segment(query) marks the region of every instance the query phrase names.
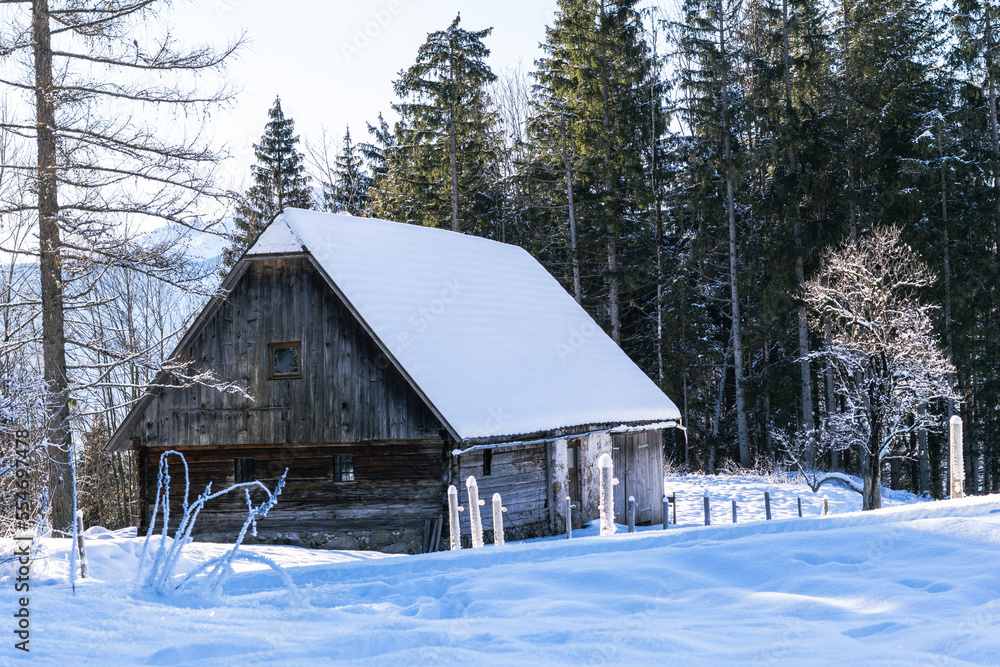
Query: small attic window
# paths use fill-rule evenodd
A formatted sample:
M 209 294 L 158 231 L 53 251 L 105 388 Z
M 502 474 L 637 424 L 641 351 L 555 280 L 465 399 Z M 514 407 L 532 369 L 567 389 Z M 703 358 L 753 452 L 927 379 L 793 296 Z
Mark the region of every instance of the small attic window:
M 276 342 L 268 344 L 268 355 L 269 379 L 288 379 L 301 378 L 301 341 L 292 341 L 290 342 Z

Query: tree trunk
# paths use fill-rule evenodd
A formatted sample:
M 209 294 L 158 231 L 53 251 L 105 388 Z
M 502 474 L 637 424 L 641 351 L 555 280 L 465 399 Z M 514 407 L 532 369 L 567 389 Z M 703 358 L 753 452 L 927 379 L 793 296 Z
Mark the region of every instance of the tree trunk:
M 72 509 L 72 482 L 69 463 L 71 439 L 69 421 L 68 390 L 60 250 L 61 245 L 58 221 L 57 162 L 51 40 L 48 0 L 32 0 L 32 35 L 35 82 L 37 163 L 40 266 L 40 283 L 42 307 L 42 329 L 43 375 L 50 391 L 47 409 L 46 439 L 49 462 L 49 499 L 51 510 L 51 524 L 54 530 L 70 531 L 74 520 Z
M 848 145 L 846 150 L 847 156 L 847 189 L 849 216 L 849 236 L 852 241 L 858 238 L 857 223 L 857 216 L 854 187 L 855 174 L 852 151 L 853 147 Z M 842 6 L 843 10 L 843 39 L 842 46 L 844 54 L 844 77 L 845 87 L 851 79 L 848 54 L 849 54 L 850 43 L 848 27 L 850 20 L 849 0 L 843 0 Z M 846 135 L 849 145 L 852 139 L 852 126 L 849 108 L 845 109 Z
M 943 128 L 939 128 L 937 135 L 937 144 L 940 162 L 942 227 L 943 270 L 944 304 L 944 324 L 946 345 L 949 358 L 952 354 L 952 347 L 951 314 L 952 309 L 951 296 L 950 265 L 950 252 L 948 208 L 947 203 L 947 183 L 941 136 Z
M 611 325 L 612 327 L 612 338 L 616 344 L 621 345 L 621 332 L 619 306 L 618 258 L 616 232 L 613 225 L 612 228 L 611 239 L 608 245 L 608 258 L 610 278 L 609 293 Z
M 881 490 L 881 464 L 882 462 L 877 449 L 878 445 L 873 442 L 869 442 L 869 452 L 865 457 L 864 474 L 863 499 L 862 510 L 867 510 L 880 509 L 882 505 Z
M 918 456 L 918 478 L 917 483 L 919 492 L 923 493 L 931 491 L 930 476 L 930 462 L 926 429 L 920 428 L 917 434 Z M 917 411 L 922 417 L 927 409 L 922 404 Z
M 457 147 L 456 126 L 453 112 L 450 122 L 449 132 L 450 138 L 450 165 L 451 187 L 451 205 L 452 231 L 459 232 L 458 197 L 457 156 Z
M 608 262 L 609 274 L 609 305 L 612 333 L 612 338 L 616 344 L 620 345 L 621 339 L 619 304 L 619 287 L 617 245 L 617 226 L 614 221 L 616 207 L 612 206 L 609 224 Z M 603 120 L 605 147 L 605 193 L 611 198 L 614 184 L 611 155 L 612 149 L 608 71 L 609 65 L 606 53 L 606 44 L 601 37 L 601 88 L 603 108 Z M 600 28 L 603 32 L 605 24 L 605 2 L 602 0 L 600 7 Z
M 723 63 L 721 76 L 722 124 L 724 147 L 724 166 L 726 186 L 729 244 L 730 293 L 732 316 L 732 332 L 737 420 L 737 431 L 740 461 L 742 467 L 749 468 L 751 464 L 744 390 L 743 346 L 742 342 L 738 284 L 737 280 L 738 270 L 734 195 L 730 171 L 731 147 L 729 132 L 727 82 L 727 65 Z M 719 0 L 719 51 L 723 60 L 727 57 L 723 5 Z
M 805 305 L 801 304 L 798 309 L 798 336 L 800 359 L 801 407 L 801 425 L 807 436 L 805 456 L 807 466 L 814 467 L 816 462 L 816 442 L 812 432 L 815 428 L 814 420 L 810 364 L 806 358 L 809 353 L 808 336 L 808 325 Z M 790 74 L 788 2 L 783 0 L 782 5 L 782 49 L 786 112 L 788 127 L 795 129 L 793 114 Z M 795 269 L 797 283 L 800 289 L 805 283 L 801 216 L 796 203 L 796 215 L 793 225 L 794 240 L 796 247 L 796 256 Z M 794 144 L 794 137 L 789 137 L 789 159 L 792 172 L 797 179 L 798 168 Z
M 651 185 L 653 190 L 655 202 L 655 232 L 654 239 L 656 247 L 656 332 L 656 351 L 657 357 L 658 379 L 661 386 L 664 380 L 663 336 L 663 263 L 662 250 L 663 238 L 662 199 L 659 186 L 657 169 L 658 165 L 657 159 L 658 155 L 656 123 L 656 115 L 658 108 L 656 102 L 654 84 L 651 76 L 650 86 L 651 130 L 650 148 L 651 152 Z M 655 35 L 654 37 L 654 61 L 655 57 Z
M 722 375 L 719 382 L 719 389 L 716 400 L 713 423 L 710 442 L 709 453 L 706 462 L 705 472 L 710 475 L 715 474 L 716 450 L 719 437 L 722 417 L 722 406 L 725 393 L 726 381 L 728 369 L 728 355 L 729 351 L 727 350 L 723 360 Z
M 571 256 L 573 272 L 574 296 L 577 303 L 582 305 L 582 298 L 578 250 L 573 181 L 572 157 L 568 150 L 565 125 L 565 115 L 563 111 L 560 116 L 561 122 L 562 144 L 562 157 L 564 165 L 567 191 L 571 247 Z
M 992 168 L 997 218 L 994 224 L 1000 224 L 1000 169 L 998 169 L 998 160 L 1000 160 L 1000 134 L 998 130 L 996 92 L 996 84 L 994 68 L 994 49 L 992 27 L 992 19 L 990 3 L 986 2 L 984 7 L 985 15 L 985 36 L 986 40 L 985 59 L 987 73 L 990 129 L 993 152 Z

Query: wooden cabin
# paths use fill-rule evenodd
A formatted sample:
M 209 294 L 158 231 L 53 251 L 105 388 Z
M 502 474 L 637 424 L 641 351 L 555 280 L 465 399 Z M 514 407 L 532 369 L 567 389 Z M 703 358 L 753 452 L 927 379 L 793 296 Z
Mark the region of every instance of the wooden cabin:
M 225 295 L 205 305 L 171 357 L 245 389 L 249 397 L 203 385 L 185 385 L 163 373 L 113 434 L 108 449 L 137 451 L 145 528 L 155 499 L 159 458 L 169 449 L 185 454 L 194 493 L 256 478 L 271 488 L 287 468 L 286 487 L 268 516 L 258 523 L 258 539 L 280 543 L 417 553 L 447 545 L 447 486 L 455 483 L 466 503 L 465 478 L 476 476 L 481 499 L 502 494 L 510 539 L 544 534 L 564 527 L 566 494 L 576 501 L 583 522 L 598 517 L 598 456 L 612 453 L 617 479 L 615 509 L 621 523 L 628 495 L 638 498 L 638 524 L 662 519 L 662 429 L 680 425 L 680 412 L 539 263 L 520 248 L 449 231 L 289 208 L 270 224 L 222 283 Z M 247 513 L 242 492 L 211 501 L 198 516 L 196 538 L 228 542 L 236 535 Z M 183 475 L 177 460 L 172 466 L 172 507 L 180 507 Z M 490 504 L 483 507 L 483 525 L 492 526 Z

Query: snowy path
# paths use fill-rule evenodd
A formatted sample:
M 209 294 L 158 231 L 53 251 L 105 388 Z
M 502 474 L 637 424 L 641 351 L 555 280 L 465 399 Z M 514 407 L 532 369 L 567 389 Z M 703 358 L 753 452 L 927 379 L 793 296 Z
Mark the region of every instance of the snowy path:
M 72 598 L 66 585 L 53 583 L 33 589 L 33 664 L 358 664 L 754 664 L 1000 664 L 1000 496 L 959 501 L 912 504 L 876 512 L 697 527 L 674 527 L 613 536 L 541 541 L 414 557 L 389 557 L 277 547 L 253 547 L 280 560 L 289 569 L 306 602 L 294 605 L 271 572 L 250 568 L 231 579 L 222 603 L 193 598 L 137 600 L 128 596 L 135 539 L 94 540 L 98 581 L 86 582 Z M 766 485 L 746 481 L 732 487 L 748 506 Z M 210 556 L 218 545 L 192 545 L 191 562 Z M 0 581 L 2 609 L 10 608 L 11 582 Z M 16 658 L 10 642 L 0 650 L 0 664 Z M 61 561 L 57 552 L 47 564 L 55 575 Z

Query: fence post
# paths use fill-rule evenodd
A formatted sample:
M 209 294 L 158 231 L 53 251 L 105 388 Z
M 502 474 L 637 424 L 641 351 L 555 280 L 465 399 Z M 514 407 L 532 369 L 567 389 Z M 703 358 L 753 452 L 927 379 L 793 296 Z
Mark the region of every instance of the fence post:
M 566 538 L 571 539 L 573 530 L 572 525 L 572 501 L 570 496 L 566 496 L 565 501 L 566 529 Z
M 87 578 L 89 574 L 89 567 L 86 549 L 84 539 L 84 533 L 83 510 L 77 510 L 75 518 L 77 525 L 77 547 L 80 558 L 80 574 L 81 578 Z
M 503 518 L 503 510 L 501 497 L 499 493 L 494 493 L 492 498 L 493 516 L 494 540 L 495 546 L 503 546 L 505 542 Z
M 449 485 L 448 490 L 449 519 L 450 541 L 450 546 L 451 550 L 458 550 L 462 548 L 461 544 L 459 514 L 458 493 L 457 488 L 453 485 Z
M 614 521 L 613 490 L 613 464 L 611 456 L 606 453 L 599 456 L 598 465 L 600 472 L 600 499 L 599 503 L 600 521 L 600 535 L 610 535 L 616 533 L 616 527 Z
M 737 522 L 737 504 L 736 500 L 732 500 L 732 521 L 735 525 Z
M 771 511 L 770 490 L 765 490 L 764 494 L 765 498 L 765 504 L 766 520 L 772 520 Z
M 671 497 L 671 502 L 673 506 L 673 523 L 677 526 L 677 495 L 675 490 Z
M 703 499 L 704 505 L 704 522 L 706 526 L 711 525 L 710 506 L 710 492 L 707 490 L 705 490 Z
M 829 513 L 829 500 L 827 496 L 824 496 L 823 501 L 822 515 L 826 517 Z
M 670 502 L 668 497 L 664 496 L 662 501 L 663 507 L 663 518 L 662 522 L 663 530 L 667 530 L 669 525 L 670 519 Z
M 635 498 L 633 496 L 629 496 L 627 503 L 627 514 L 628 532 L 631 533 L 635 532 L 635 524 L 636 502 Z
M 964 497 L 964 479 L 965 473 L 963 451 L 963 424 L 961 418 L 957 415 L 952 415 L 950 422 L 950 450 L 949 483 L 950 496 L 952 499 Z
M 469 503 L 471 535 L 472 548 L 481 548 L 484 546 L 483 533 L 480 508 L 484 501 L 480 501 L 478 495 L 478 486 L 474 476 L 469 476 L 466 481 Z
M 803 516 L 803 512 L 801 496 L 797 498 L 798 515 L 801 519 Z

